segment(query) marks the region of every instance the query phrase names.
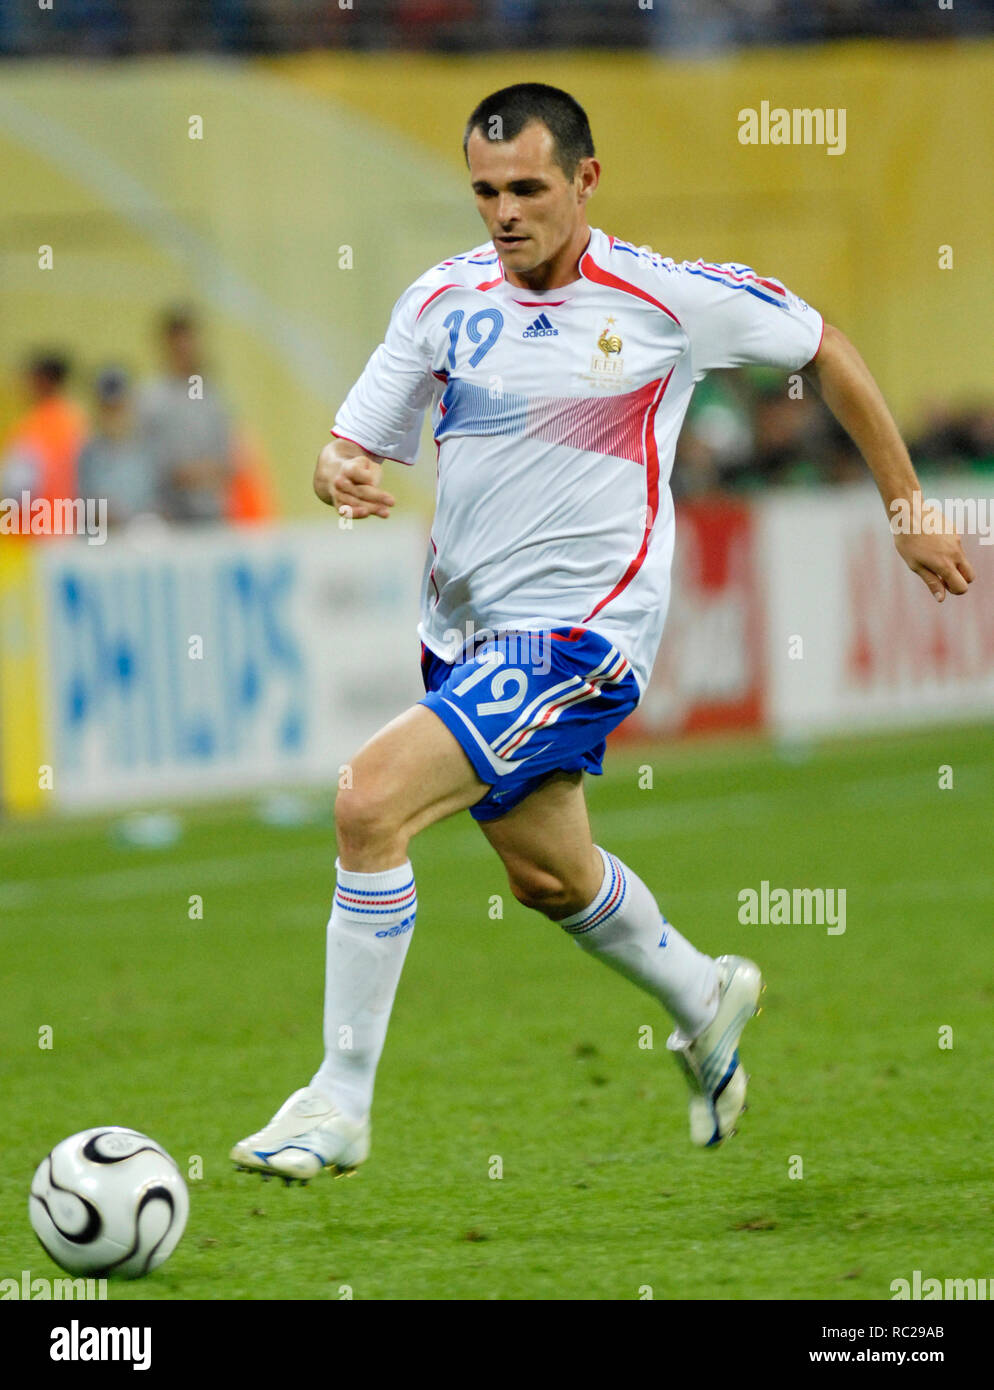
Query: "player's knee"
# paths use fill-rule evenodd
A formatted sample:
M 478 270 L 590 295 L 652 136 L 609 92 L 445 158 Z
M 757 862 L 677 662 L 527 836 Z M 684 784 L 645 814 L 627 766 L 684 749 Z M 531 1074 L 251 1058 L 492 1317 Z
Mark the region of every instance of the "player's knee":
M 361 788 L 357 786 L 339 791 L 335 804 L 335 817 L 336 835 L 340 847 L 359 850 L 396 837 L 399 829 L 391 807 L 395 800 L 373 784 Z
M 570 891 L 558 876 L 532 866 L 517 870 L 509 875 L 511 891 L 518 902 L 553 919 L 570 915 L 572 908 Z

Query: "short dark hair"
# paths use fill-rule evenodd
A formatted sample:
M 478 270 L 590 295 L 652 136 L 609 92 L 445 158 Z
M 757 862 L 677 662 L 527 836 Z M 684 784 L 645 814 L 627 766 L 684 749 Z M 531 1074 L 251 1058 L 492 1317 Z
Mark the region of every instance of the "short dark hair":
M 126 398 L 129 393 L 130 385 L 128 374 L 123 368 L 113 366 L 103 369 L 97 376 L 94 388 L 96 397 L 101 403 L 114 404 Z
M 495 137 L 506 142 L 515 139 L 526 125 L 533 121 L 544 123 L 554 138 L 554 158 L 568 178 L 572 178 L 581 159 L 593 156 L 595 152 L 589 122 L 585 111 L 573 97 L 561 89 L 541 83 L 520 83 L 496 91 L 479 103 L 470 116 L 463 136 L 463 150 L 468 162 L 468 141 L 473 131 L 479 129 L 490 138 L 494 118 L 498 118 L 500 135 Z
M 45 349 L 33 352 L 28 358 L 25 364 L 25 370 L 32 377 L 43 382 L 52 389 L 62 386 L 70 374 L 71 366 L 69 359 L 63 352 Z
M 160 314 L 159 327 L 162 337 L 168 339 L 180 333 L 196 331 L 198 327 L 198 316 L 192 306 L 185 304 L 171 305 Z

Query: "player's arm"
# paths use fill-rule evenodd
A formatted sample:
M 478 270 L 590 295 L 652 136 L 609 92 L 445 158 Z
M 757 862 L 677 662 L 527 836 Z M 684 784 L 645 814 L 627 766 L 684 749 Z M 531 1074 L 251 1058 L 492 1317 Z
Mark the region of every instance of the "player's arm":
M 314 478 L 314 490 L 321 500 L 339 510 L 348 507 L 354 520 L 371 516 L 388 517 L 396 499 L 380 486 L 383 460 L 388 459 L 411 466 L 417 458 L 422 421 L 432 397 L 435 378 L 431 369 L 431 346 L 417 320 L 431 285 L 439 277 L 438 267 L 406 290 L 394 306 L 384 340 L 373 354 L 336 415 L 331 441 L 319 453 Z
M 319 452 L 314 477 L 314 490 L 320 500 L 357 520 L 372 515 L 388 518 L 395 500 L 391 494 L 380 488 L 383 457 L 367 452 L 351 440 L 335 437 Z
M 896 424 L 871 373 L 855 347 L 840 330 L 826 323 L 821 344 L 814 358 L 803 369 L 830 410 L 860 450 L 874 478 L 890 518 L 895 518 L 894 503 L 913 505 L 914 494 L 922 492 L 920 484 Z M 900 555 L 941 603 L 947 590 L 954 594 L 965 594 L 975 575 L 954 528 L 943 521 L 941 534 L 913 533 L 895 534 L 895 544 Z

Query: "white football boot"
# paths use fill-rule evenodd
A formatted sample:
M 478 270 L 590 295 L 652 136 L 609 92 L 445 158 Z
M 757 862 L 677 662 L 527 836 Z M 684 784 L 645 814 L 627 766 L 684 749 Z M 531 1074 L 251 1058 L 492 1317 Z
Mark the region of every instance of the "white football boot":
M 746 1108 L 747 1075 L 739 1059 L 738 1046 L 740 1038 L 749 1019 L 760 1012 L 759 999 L 765 987 L 759 967 L 751 960 L 735 955 L 724 955 L 716 959 L 719 982 L 719 1004 L 714 1020 L 692 1041 L 677 1029 L 666 1042 L 685 1072 L 692 1094 L 689 1106 L 691 1142 L 700 1147 L 716 1146 L 735 1133 L 736 1121 Z
M 325 1095 L 310 1086 L 294 1092 L 265 1127 L 236 1144 L 230 1152 L 230 1157 L 240 1168 L 283 1177 L 288 1183 L 295 1179 L 305 1182 L 327 1167 L 336 1177 L 351 1172 L 368 1157 L 370 1146 L 370 1126 L 368 1121 L 356 1122 L 343 1115 Z

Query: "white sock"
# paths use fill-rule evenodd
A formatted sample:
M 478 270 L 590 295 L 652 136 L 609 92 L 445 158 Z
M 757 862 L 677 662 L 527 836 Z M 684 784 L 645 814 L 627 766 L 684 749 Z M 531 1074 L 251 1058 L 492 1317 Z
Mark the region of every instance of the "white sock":
M 600 890 L 586 909 L 558 923 L 581 947 L 656 997 L 673 1017 L 680 1031 L 689 1038 L 695 1037 L 712 1021 L 718 1004 L 718 978 L 714 960 L 698 951 L 663 917 L 650 890 L 635 873 L 614 856 L 598 846 L 606 870 Z
M 418 901 L 411 862 L 379 873 L 361 873 L 343 870 L 336 858 L 337 888 L 327 931 L 326 980 L 324 1015 L 325 1060 L 310 1084 L 328 1096 L 350 1118 L 360 1120 L 367 1116 L 371 1106 L 376 1069 L 384 1044 L 391 1010 L 414 926 Z

